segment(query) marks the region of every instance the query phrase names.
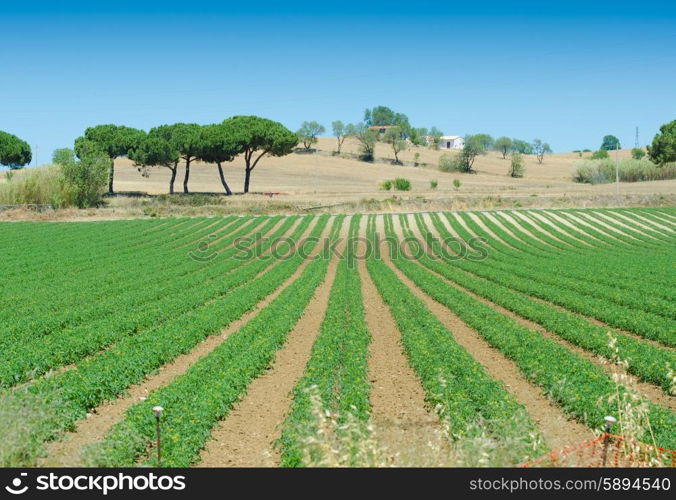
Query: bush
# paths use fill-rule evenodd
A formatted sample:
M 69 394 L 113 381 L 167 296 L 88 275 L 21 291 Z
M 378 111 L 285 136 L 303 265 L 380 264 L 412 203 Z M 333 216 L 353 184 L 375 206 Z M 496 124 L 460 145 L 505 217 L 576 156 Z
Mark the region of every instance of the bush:
M 633 159 L 640 160 L 645 156 L 645 152 L 641 149 L 639 148 L 633 148 L 631 151 L 631 155 Z
M 676 162 L 676 120 L 674 120 L 669 123 L 665 124 L 660 127 L 660 132 L 654 138 L 652 144 L 647 147 L 648 155 L 653 162 L 662 165 L 669 162 Z
M 408 179 L 402 178 L 396 178 L 393 182 L 394 188 L 399 191 L 410 191 L 412 186 L 411 187 L 411 183 Z
M 461 181 L 458 179 L 454 179 L 453 181 L 453 185 L 456 191 L 461 187 Z
M 658 166 L 645 159 L 625 159 L 620 161 L 619 168 L 619 176 L 621 182 L 633 182 L 659 180 L 676 179 L 676 163 L 669 163 L 662 166 Z M 608 159 L 604 160 L 583 160 L 577 163 L 576 173 L 574 177 L 575 182 L 597 184 L 615 182 L 616 174 L 616 165 L 614 160 Z
M 524 161 L 522 155 L 518 153 L 511 154 L 511 163 L 509 173 L 510 177 L 519 178 L 523 177 L 525 170 Z
M 607 150 L 602 149 L 593 153 L 591 157 L 592 160 L 600 160 L 609 158 L 609 155 Z
M 80 208 L 96 207 L 101 203 L 103 195 L 106 191 L 109 177 L 109 173 L 112 160 L 103 153 L 93 151 L 87 154 L 83 154 L 82 158 L 78 161 L 72 160 L 61 166 L 65 183 L 73 195 L 73 201 L 76 206 Z
M 438 181 L 436 180 L 431 180 L 430 183 L 430 188 L 433 190 L 437 189 L 438 185 Z
M 463 153 L 459 153 L 454 155 L 446 154 L 441 155 L 438 166 L 439 170 L 443 172 L 468 172 L 470 168 Z
M 391 180 L 385 180 L 385 181 L 381 183 L 380 188 L 383 190 L 389 191 L 392 189 L 393 183 Z
M 73 205 L 73 194 L 65 183 L 60 167 L 52 166 L 21 170 L 7 177 L 7 182 L 0 185 L 0 204 L 27 204 L 50 205 L 56 208 L 63 208 Z

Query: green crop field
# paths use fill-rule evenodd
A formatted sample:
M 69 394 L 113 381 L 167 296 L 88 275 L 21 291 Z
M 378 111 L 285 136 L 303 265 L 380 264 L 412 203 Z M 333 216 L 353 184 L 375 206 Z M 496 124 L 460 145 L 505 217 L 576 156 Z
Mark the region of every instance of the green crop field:
M 435 450 L 447 464 L 463 464 L 462 449 L 480 449 L 489 464 L 515 465 L 594 438 L 608 414 L 619 419 L 613 432 L 652 446 L 676 450 L 676 208 L 637 208 L 448 212 L 380 215 L 204 217 L 87 222 L 0 222 L 0 302 L 0 424 L 12 435 L 0 444 L 0 465 L 157 465 L 155 406 L 163 407 L 160 466 L 239 465 L 311 466 L 323 465 L 422 464 L 427 429 L 440 437 Z

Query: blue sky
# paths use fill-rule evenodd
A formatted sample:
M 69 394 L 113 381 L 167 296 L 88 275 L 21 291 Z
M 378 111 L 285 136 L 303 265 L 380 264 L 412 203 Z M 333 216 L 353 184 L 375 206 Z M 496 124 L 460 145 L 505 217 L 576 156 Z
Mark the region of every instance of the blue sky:
M 437 126 L 450 135 L 482 132 L 531 140 L 539 136 L 559 152 L 580 148 L 598 148 L 604 133 L 616 134 L 625 146 L 633 146 L 635 127 L 639 126 L 641 144 L 648 143 L 661 124 L 676 119 L 676 6 L 655 2 L 569 2 L 559 5 L 542 2 L 495 2 L 469 3 L 419 1 L 403 3 L 375 0 L 356 2 L 268 2 L 230 3 L 120 1 L 105 5 L 75 2 L 23 2 L 0 7 L 3 28 L 0 49 L 0 129 L 19 135 L 37 149 L 37 163 L 46 163 L 56 147 L 69 147 L 88 125 L 116 123 L 145 128 L 176 121 L 211 123 L 236 114 L 255 114 L 275 119 L 295 130 L 303 120 L 317 120 L 329 129 L 331 121 L 359 122 L 365 108 L 383 104 L 408 115 L 413 126 Z

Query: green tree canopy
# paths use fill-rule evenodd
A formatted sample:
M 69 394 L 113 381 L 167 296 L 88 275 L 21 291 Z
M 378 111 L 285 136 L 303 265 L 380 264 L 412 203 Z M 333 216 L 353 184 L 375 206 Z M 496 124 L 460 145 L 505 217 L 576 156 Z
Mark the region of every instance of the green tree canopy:
M 484 152 L 489 149 L 493 148 L 494 140 L 490 134 L 480 133 L 478 134 L 474 134 L 470 136 L 475 144 L 480 144 L 483 148 Z
M 274 156 L 283 156 L 289 154 L 298 143 L 298 136 L 289 130 L 280 123 L 275 121 L 255 116 L 236 116 L 224 120 L 223 125 L 228 136 L 232 143 L 237 154 L 243 154 L 245 162 L 245 175 L 244 192 L 249 193 L 250 179 L 251 173 L 263 156 L 267 155 Z
M 147 169 L 153 167 L 164 167 L 170 169 L 171 173 L 169 188 L 169 194 L 174 194 L 174 187 L 180 155 L 177 146 L 166 138 L 171 136 L 169 129 L 171 125 L 164 125 L 151 129 L 147 136 L 133 149 L 129 153 L 129 157 L 140 170 L 147 174 Z
M 0 165 L 8 166 L 11 169 L 19 169 L 30 163 L 32 156 L 31 149 L 27 142 L 26 142 L 14 135 L 6 132 L 0 131 Z
M 318 142 L 317 136 L 325 132 L 325 127 L 315 121 L 304 121 L 299 129 L 296 133 L 300 140 L 303 144 L 306 151 L 309 151 L 312 145 Z
M 98 206 L 101 202 L 101 197 L 105 191 L 108 178 L 110 159 L 108 155 L 100 149 L 99 144 L 81 137 L 78 143 L 79 151 L 77 160 L 73 151 L 69 153 L 63 149 L 58 158 L 63 162 L 60 166 L 65 183 L 72 194 L 74 203 L 80 208 L 86 208 Z
M 512 146 L 514 151 L 523 154 L 533 154 L 533 149 L 532 145 L 528 142 L 523 140 L 516 139 L 512 139 Z
M 219 124 L 209 125 L 202 127 L 201 151 L 199 156 L 202 161 L 216 164 L 222 185 L 227 195 L 232 195 L 232 191 L 226 181 L 222 165 L 223 162 L 232 162 L 238 153 L 237 145 L 233 139 L 232 134 L 229 134 L 228 129 L 223 123 Z
M 513 144 L 511 139 L 507 137 L 503 136 L 495 140 L 494 145 L 493 145 L 496 150 L 502 153 L 503 159 L 505 159 L 508 153 L 512 150 Z
M 443 132 L 435 126 L 434 126 L 429 129 L 428 135 L 429 139 L 429 145 L 436 149 L 438 149 L 441 142 L 441 137 L 443 136 Z
M 345 139 L 348 134 L 348 128 L 342 121 L 338 120 L 332 122 L 332 128 L 333 136 L 336 137 L 338 144 L 337 154 L 341 153 L 342 146 Z
M 662 166 L 664 163 L 676 161 L 676 119 L 670 122 L 661 126 L 659 134 L 656 134 L 651 145 L 647 148 L 649 158 L 655 163 Z
M 185 194 L 189 193 L 190 164 L 197 159 L 202 151 L 202 146 L 201 142 L 202 136 L 202 127 L 195 123 L 177 123 L 169 125 L 164 125 L 153 129 L 155 135 L 164 139 L 170 143 L 173 149 L 179 152 L 180 157 L 185 163 L 185 173 L 183 181 L 183 188 Z
M 348 131 L 349 135 L 354 137 L 360 143 L 360 159 L 363 161 L 372 162 L 375 157 L 375 148 L 379 135 L 377 131 L 368 128 L 368 125 L 362 122 L 355 125 L 352 124 L 348 125 Z
M 98 150 L 104 153 L 110 160 L 108 187 L 109 194 L 114 194 L 114 160 L 118 157 L 127 155 L 129 151 L 137 146 L 145 136 L 145 132 L 137 129 L 125 126 L 120 126 L 112 124 L 106 124 L 90 127 L 86 129 L 82 138 L 75 139 L 75 152 L 79 158 L 82 158 L 80 143 L 83 139 L 95 143 Z
M 385 134 L 383 136 L 383 141 L 390 145 L 393 151 L 395 157 L 394 162 L 396 164 L 402 164 L 398 157 L 399 153 L 407 148 L 407 143 L 402 137 L 402 130 L 398 127 L 394 127 L 386 130 Z
M 602 142 L 600 149 L 608 151 L 609 150 L 613 150 L 620 149 L 620 141 L 616 136 L 612 135 L 607 135 L 603 137 Z

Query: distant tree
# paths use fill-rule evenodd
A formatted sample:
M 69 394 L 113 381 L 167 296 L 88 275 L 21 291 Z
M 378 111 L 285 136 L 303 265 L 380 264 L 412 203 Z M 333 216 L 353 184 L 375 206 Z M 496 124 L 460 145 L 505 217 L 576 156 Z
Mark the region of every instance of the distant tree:
M 498 151 L 502 153 L 503 159 L 505 159 L 508 153 L 512 150 L 513 144 L 511 139 L 503 136 L 495 140 L 494 144 L 494 148 Z
M 79 151 L 76 160 L 74 152 L 61 154 L 59 159 L 65 162 L 60 165 L 65 183 L 72 195 L 75 205 L 81 208 L 95 207 L 101 203 L 101 197 L 105 192 L 109 173 L 110 157 L 100 149 L 100 145 L 87 139 L 81 139 L 78 143 Z
M 337 154 L 341 153 L 342 146 L 345 139 L 348 134 L 348 128 L 342 121 L 338 120 L 332 122 L 332 130 L 334 137 L 336 137 L 338 144 Z
M 298 143 L 298 136 L 279 123 L 271 120 L 255 116 L 236 116 L 224 120 L 223 125 L 227 134 L 231 141 L 237 154 L 243 154 L 245 162 L 245 171 L 244 194 L 249 192 L 251 173 L 264 155 L 276 156 L 283 156 L 291 153 Z
M 369 128 L 365 123 L 361 123 L 349 126 L 350 135 L 357 139 L 360 144 L 360 159 L 363 161 L 372 162 L 375 157 L 375 146 L 378 139 L 378 132 Z
M 126 156 L 130 150 L 136 147 L 145 136 L 145 132 L 137 129 L 125 126 L 119 126 L 112 124 L 105 124 L 87 128 L 84 133 L 83 137 L 76 139 L 75 146 L 75 152 L 79 158 L 82 158 L 82 149 L 79 143 L 83 140 L 92 141 L 100 151 L 107 155 L 110 160 L 108 188 L 108 194 L 114 194 L 114 160 L 121 156 Z
M 661 126 L 659 134 L 656 134 L 651 145 L 647 147 L 649 159 L 659 165 L 663 165 L 664 163 L 676 161 L 676 119 L 670 122 Z
M 523 177 L 525 168 L 524 167 L 524 161 L 522 155 L 519 153 L 512 153 L 511 158 L 511 162 L 509 172 L 510 177 L 519 178 Z
M 233 161 L 238 152 L 236 145 L 226 127 L 222 124 L 209 125 L 202 127 L 202 137 L 200 141 L 201 147 L 199 158 L 203 161 L 209 163 L 215 163 L 217 167 L 222 185 L 227 195 L 232 195 L 232 192 L 228 185 L 223 172 L 222 163 Z
M 52 155 L 52 163 L 59 165 L 63 165 L 75 160 L 75 154 L 73 150 L 68 148 L 55 149 Z
M 147 169 L 151 167 L 163 167 L 167 168 L 171 171 L 171 175 L 169 185 L 169 193 L 174 195 L 174 185 L 176 177 L 180 155 L 178 148 L 170 139 L 171 135 L 171 125 L 165 125 L 153 128 L 137 147 L 129 152 L 129 157 L 139 169 Z
M 512 139 L 512 146 L 514 151 L 523 154 L 533 154 L 533 149 L 532 145 L 528 142 L 523 140 L 516 139 Z
M 607 135 L 603 137 L 602 143 L 600 149 L 608 151 L 609 150 L 613 150 L 620 149 L 620 141 L 616 136 L 612 135 Z
M 407 148 L 407 143 L 402 137 L 402 131 L 398 126 L 393 128 L 387 129 L 383 137 L 383 141 L 391 146 L 395 158 L 394 161 L 395 164 L 402 164 L 398 157 L 399 153 Z
M 591 159 L 596 160 L 606 159 L 610 157 L 607 150 L 602 149 L 600 150 L 595 152 L 591 155 Z
M 484 148 L 484 152 L 492 148 L 495 142 L 492 136 L 488 134 L 481 133 L 477 134 L 471 135 L 472 139 L 475 143 L 480 145 Z
M 368 126 L 398 126 L 407 131 L 410 127 L 408 118 L 405 114 L 397 113 L 385 106 L 377 106 L 373 108 L 365 110 L 364 117 L 364 122 L 368 128 Z
M 6 132 L 0 131 L 0 165 L 8 166 L 10 169 L 14 170 L 19 169 L 31 162 L 32 156 L 31 149 L 27 142 L 26 142 L 14 135 Z
M 640 148 L 632 148 L 631 153 L 632 158 L 636 160 L 640 160 L 645 156 L 645 152 Z
M 443 136 L 443 132 L 439 129 L 433 125 L 429 131 L 430 146 L 434 149 L 438 149 L 440 145 L 441 141 L 441 137 Z
M 315 121 L 304 121 L 299 129 L 296 133 L 300 140 L 303 144 L 306 151 L 309 151 L 312 145 L 318 142 L 317 136 L 324 132 L 325 132 L 325 127 Z
M 543 159 L 545 154 L 552 153 L 552 151 L 548 143 L 544 143 L 539 139 L 534 139 L 532 144 L 533 152 L 536 154 L 538 163 L 542 165 Z

